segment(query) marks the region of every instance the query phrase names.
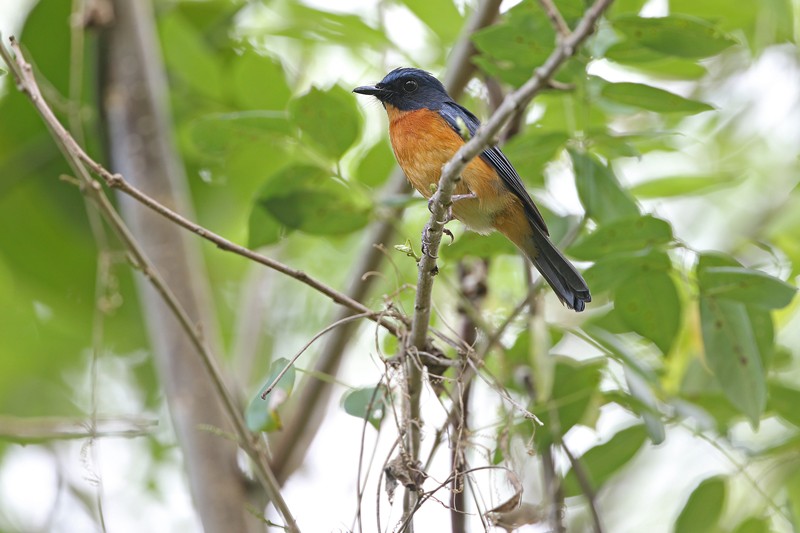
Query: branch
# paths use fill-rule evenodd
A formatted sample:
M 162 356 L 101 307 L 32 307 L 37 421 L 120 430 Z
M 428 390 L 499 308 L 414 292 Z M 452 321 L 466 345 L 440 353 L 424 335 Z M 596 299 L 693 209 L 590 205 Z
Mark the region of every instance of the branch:
M 575 473 L 578 482 L 588 502 L 593 521 L 595 533 L 604 533 L 597 508 L 596 494 L 592 486 L 586 471 L 579 459 L 574 457 L 569 449 L 561 439 L 559 438 L 561 447 L 568 459 Z
M 27 95 L 50 129 L 65 157 L 79 178 L 83 192 L 93 200 L 101 214 L 129 251 L 133 263 L 144 275 L 176 318 L 200 357 L 235 429 L 240 444 L 253 461 L 259 478 L 266 492 L 287 523 L 289 531 L 300 531 L 279 490 L 279 486 L 263 454 L 257 449 L 256 440 L 248 430 L 234 397 L 227 388 L 214 356 L 204 342 L 202 335 L 185 309 L 150 261 L 106 195 L 99 183 L 92 178 L 83 163 L 85 154 L 57 119 L 45 101 L 34 78 L 31 65 L 26 62 L 17 41 L 11 36 L 10 42 L 16 58 L 11 57 L 6 48 L 0 45 L 0 55 L 9 66 L 20 91 Z
M 294 269 L 280 262 L 235 243 L 195 223 L 156 201 L 131 184 L 121 174 L 113 174 L 86 154 L 84 150 L 75 143 L 76 152 L 92 171 L 103 179 L 109 187 L 120 190 L 154 211 L 182 227 L 213 243 L 222 250 L 234 253 L 270 268 L 295 279 L 307 285 L 328 297 L 334 302 L 362 314 L 367 318 L 376 322 L 385 328 L 393 335 L 398 335 L 397 326 L 392 321 L 368 308 L 358 301 L 299 270 Z
M 24 418 L 0 415 L 0 439 L 21 443 L 40 441 L 82 439 L 104 437 L 115 437 L 130 438 L 151 435 L 159 423 L 156 419 L 132 417 L 99 417 L 95 419 L 48 417 Z
M 568 38 L 571 32 L 566 22 L 558 9 L 552 0 L 538 0 L 540 4 L 546 13 L 558 35 L 559 40 Z

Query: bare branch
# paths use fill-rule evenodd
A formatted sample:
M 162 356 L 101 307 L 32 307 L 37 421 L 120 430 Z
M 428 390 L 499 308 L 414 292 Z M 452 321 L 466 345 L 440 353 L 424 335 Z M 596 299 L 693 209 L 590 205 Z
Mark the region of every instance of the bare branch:
M 577 480 L 588 502 L 594 525 L 594 529 L 595 533 L 603 533 L 603 530 L 598 511 L 597 506 L 596 494 L 592 486 L 586 471 L 579 459 L 574 456 L 562 440 L 560 444 L 571 465 Z
M 138 417 L 95 417 L 91 419 L 50 417 L 24 418 L 4 415 L 0 415 L 0 440 L 6 440 L 14 442 L 26 442 L 111 437 L 133 438 L 152 434 L 158 424 L 157 419 Z

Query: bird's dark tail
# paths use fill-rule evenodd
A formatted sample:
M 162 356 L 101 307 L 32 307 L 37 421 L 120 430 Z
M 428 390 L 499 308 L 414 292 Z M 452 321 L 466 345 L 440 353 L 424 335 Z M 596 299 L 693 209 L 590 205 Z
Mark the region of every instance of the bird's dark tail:
M 585 310 L 585 304 L 591 301 L 591 294 L 585 281 L 575 268 L 564 256 L 538 227 L 533 227 L 531 234 L 522 244 L 521 248 L 551 287 L 562 302 L 569 308 L 579 312 Z

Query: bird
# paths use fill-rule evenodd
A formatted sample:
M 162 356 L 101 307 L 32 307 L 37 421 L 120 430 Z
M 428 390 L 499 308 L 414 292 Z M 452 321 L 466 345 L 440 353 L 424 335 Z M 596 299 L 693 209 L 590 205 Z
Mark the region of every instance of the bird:
M 470 229 L 484 235 L 497 230 L 522 251 L 541 274 L 564 305 L 578 312 L 583 311 L 591 298 L 590 290 L 582 276 L 552 242 L 544 219 L 525 188 L 517 172 L 498 146 L 492 145 L 471 161 L 463 171 L 453 195 L 452 215 Z M 390 141 L 396 160 L 411 184 L 422 196 L 430 200 L 438 185 L 443 166 L 478 129 L 481 123 L 474 114 L 454 101 L 439 80 L 431 74 L 418 68 L 401 67 L 390 71 L 378 84 L 355 87 L 354 93 L 373 96 L 381 102 L 388 116 Z

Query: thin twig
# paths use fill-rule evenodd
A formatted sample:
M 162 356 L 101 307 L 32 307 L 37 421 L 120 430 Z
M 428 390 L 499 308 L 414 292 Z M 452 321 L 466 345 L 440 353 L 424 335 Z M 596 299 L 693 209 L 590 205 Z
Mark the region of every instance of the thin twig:
M 552 0 L 538 0 L 540 4 L 546 13 L 558 35 L 560 40 L 568 38 L 571 32 L 564 18 Z
M 416 511 L 429 499 L 437 492 L 452 482 L 455 476 L 451 473 L 447 478 L 431 490 L 424 493 L 417 501 L 414 508 L 403 520 L 396 530 L 400 533 L 404 532 L 411 527 L 411 519 Z M 508 468 L 503 466 L 489 465 L 469 468 L 460 474 L 465 475 L 484 470 L 504 470 L 516 478 L 516 474 Z
M 579 459 L 575 458 L 563 441 L 559 438 L 561 447 L 568 459 L 576 476 L 576 478 L 588 502 L 594 525 L 594 529 L 595 533 L 603 533 L 603 529 L 597 507 L 596 493 L 593 488 L 589 479 L 586 471 Z
M 295 363 L 300 356 L 318 339 L 328 332 L 337 327 L 350 322 L 364 318 L 368 318 L 373 312 L 349 316 L 337 321 L 317 333 L 294 355 L 268 386 L 260 396 L 263 401 L 272 391 L 281 379 Z
M 23 418 L 4 415 L 0 415 L 0 440 L 6 440 L 14 442 L 25 442 L 79 439 L 105 437 L 115 437 L 130 438 L 151 435 L 159 423 L 156 419 L 133 417 L 94 417 L 94 419 L 53 417 Z
M 379 441 L 380 425 L 377 429 L 378 433 L 372 451 L 367 469 L 362 483 L 363 460 L 366 437 L 367 426 L 369 425 L 369 415 L 373 410 L 377 396 L 379 391 L 386 390 L 383 381 L 386 377 L 383 376 L 376 387 L 375 387 L 365 410 L 367 414 L 363 421 L 360 442 L 358 467 L 357 472 L 357 487 L 356 516 L 351 530 L 355 531 L 355 524 L 358 523 L 358 530 L 363 533 L 362 508 L 363 497 L 369 476 L 377 451 Z

